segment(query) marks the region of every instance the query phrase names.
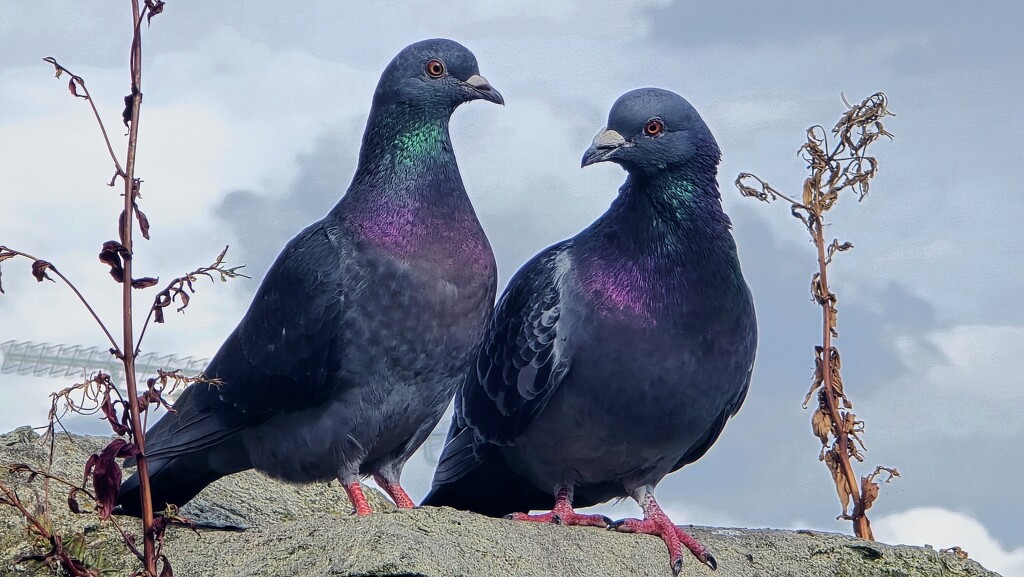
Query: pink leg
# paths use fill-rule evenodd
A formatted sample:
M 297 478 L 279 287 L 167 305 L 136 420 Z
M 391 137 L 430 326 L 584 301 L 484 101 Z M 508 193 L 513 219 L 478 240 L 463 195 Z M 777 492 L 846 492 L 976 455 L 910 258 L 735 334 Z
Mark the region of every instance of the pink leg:
M 550 523 L 572 526 L 585 526 L 608 527 L 612 520 L 602 515 L 582 514 L 576 513 L 572 507 L 568 487 L 564 486 L 557 491 L 556 502 L 551 512 L 537 515 L 531 515 L 524 513 L 514 513 L 506 517 L 514 520 L 535 522 Z
M 389 495 L 390 495 L 399 509 L 406 509 L 415 508 L 415 504 L 400 485 L 398 482 L 391 482 L 387 480 L 379 474 L 375 474 L 374 477 L 375 482 Z
M 352 483 L 343 485 L 351 503 L 355 509 L 355 514 L 360 517 L 370 515 L 372 511 L 363 493 L 360 483 L 357 481 Z
M 643 487 L 637 491 L 643 496 L 639 498 L 634 494 L 644 513 L 644 519 L 625 519 L 612 523 L 609 528 L 615 530 L 623 532 L 657 535 L 661 537 L 668 547 L 673 574 L 678 576 L 682 567 L 682 547 L 685 546 L 698 560 L 707 565 L 714 571 L 717 567 L 717 561 L 698 541 L 682 529 L 674 524 L 659 506 L 654 497 L 652 487 Z

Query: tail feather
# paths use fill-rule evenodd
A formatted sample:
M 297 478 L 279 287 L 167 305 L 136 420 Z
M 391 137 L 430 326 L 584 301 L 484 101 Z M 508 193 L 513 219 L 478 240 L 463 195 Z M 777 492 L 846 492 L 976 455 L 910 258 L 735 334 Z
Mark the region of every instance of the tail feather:
M 251 468 L 247 454 L 241 447 L 235 447 L 233 443 L 227 442 L 211 448 L 174 457 L 152 459 L 147 461 L 154 512 L 163 511 L 168 504 L 181 506 L 188 502 L 207 486 L 223 476 Z M 118 508 L 117 512 L 141 517 L 140 479 L 137 470 L 120 487 L 117 499 Z
M 436 476 L 434 485 L 421 504 L 427 506 L 446 506 L 493 517 L 501 517 L 511 513 L 550 508 L 554 505 L 554 497 L 536 488 L 532 483 L 509 468 L 503 456 L 495 449 L 480 454 L 473 467 L 467 467 L 456 477 L 439 482 Z M 443 456 L 439 470 L 445 464 Z

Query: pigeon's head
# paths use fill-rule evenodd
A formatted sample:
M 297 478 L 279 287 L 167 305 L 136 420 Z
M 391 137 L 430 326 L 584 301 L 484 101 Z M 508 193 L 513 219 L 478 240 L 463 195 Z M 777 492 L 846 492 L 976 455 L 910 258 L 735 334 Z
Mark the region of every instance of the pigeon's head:
M 619 164 L 632 174 L 653 175 L 668 170 L 686 167 L 715 169 L 720 158 L 720 151 L 712 133 L 689 101 L 670 91 L 656 88 L 643 88 L 627 92 L 615 102 L 609 114 L 607 126 L 594 137 L 592 144 L 583 156 L 582 163 L 584 167 L 598 162 L 611 161 Z
M 476 59 L 472 52 L 457 42 L 445 39 L 431 39 L 415 43 L 405 48 L 391 61 L 381 76 L 374 98 L 375 105 L 401 104 L 427 112 L 449 114 L 459 105 L 468 101 L 480 99 L 504 105 L 503 98 L 480 73 Z

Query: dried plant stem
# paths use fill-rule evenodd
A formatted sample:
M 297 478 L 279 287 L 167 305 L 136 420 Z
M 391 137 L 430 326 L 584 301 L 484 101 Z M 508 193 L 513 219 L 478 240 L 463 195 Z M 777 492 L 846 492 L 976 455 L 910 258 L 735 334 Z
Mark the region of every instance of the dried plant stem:
M 148 464 L 145 454 L 145 433 L 140 412 L 134 351 L 136 347 L 133 331 L 132 286 L 133 253 L 132 234 L 134 222 L 133 214 L 139 183 L 135 177 L 136 160 L 141 101 L 142 54 L 140 29 L 142 20 L 138 0 L 131 0 L 134 29 L 131 51 L 131 106 L 128 145 L 124 175 L 124 211 L 121 220 L 121 242 L 127 253 L 124 263 L 124 277 L 122 288 L 123 351 L 128 352 L 123 358 L 132 429 L 134 434 L 133 440 L 139 451 L 137 459 L 137 469 L 140 481 L 141 508 L 142 512 L 144 565 L 146 575 L 154 577 L 157 573 L 155 536 L 153 530 L 154 520 Z
M 863 539 L 874 540 L 866 512 L 878 496 L 879 486 L 874 479 L 883 471 L 890 473 L 887 482 L 900 474 L 893 468 L 877 467 L 875 472 L 858 480 L 851 459 L 862 461 L 864 423 L 851 411 L 853 404 L 845 392 L 841 375 L 839 351 L 833 346 L 833 338 L 838 336 L 836 298 L 828 283 L 828 268 L 835 254 L 853 248 L 852 243 L 835 239 L 827 244 L 824 235 L 824 214 L 838 202 L 840 192 L 847 189 L 857 193 L 859 201 L 865 197 L 878 166 L 876 158 L 867 154 L 868 147 L 880 137 L 892 137 L 883 127 L 882 120 L 889 115 L 884 94 L 876 93 L 855 106 L 842 99 L 848 108 L 831 131 L 834 140 L 830 144 L 829 131 L 819 124 L 806 129 L 806 142 L 798 149 L 810 172 L 804 182 L 802 194 L 799 201 L 776 190 L 761 178 L 749 173 L 741 173 L 735 180 L 741 194 L 766 202 L 780 199 L 789 203 L 791 214 L 802 222 L 816 247 L 818 271 L 812 276 L 811 291 L 813 299 L 822 309 L 822 344 L 816 348 L 814 381 L 804 400 L 804 407 L 815 396 L 818 402 L 811 419 L 812 431 L 822 444 L 819 458 L 829 469 L 843 509 L 838 518 L 852 521 L 855 534 Z M 851 499 L 853 509 L 848 512 Z
M 832 431 L 839 448 L 837 452 L 840 468 L 853 502 L 852 518 L 855 534 L 862 539 L 874 540 L 869 521 L 864 512 L 856 475 L 850 460 L 849 439 L 845 429 L 845 419 L 840 412 L 840 400 L 833 383 L 832 372 L 832 335 L 833 327 L 830 319 L 835 318 L 833 300 L 825 298 L 821 302 L 823 313 L 823 324 L 822 335 L 823 351 L 821 355 L 824 401 L 832 422 Z M 819 283 L 824 294 L 830 294 L 827 276 L 827 261 L 821 214 L 812 214 L 810 221 L 814 245 L 816 245 L 820 278 Z

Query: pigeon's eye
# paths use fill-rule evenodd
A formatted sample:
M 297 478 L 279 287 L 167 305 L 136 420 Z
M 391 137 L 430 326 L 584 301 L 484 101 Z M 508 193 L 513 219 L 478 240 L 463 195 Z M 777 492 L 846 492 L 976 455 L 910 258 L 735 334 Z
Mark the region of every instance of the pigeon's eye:
M 645 135 L 652 137 L 660 135 L 664 130 L 664 125 L 662 121 L 658 119 L 650 119 L 645 125 L 643 130 Z
M 438 59 L 432 59 L 427 62 L 425 68 L 426 73 L 432 78 L 440 78 L 445 74 L 446 70 L 444 63 Z

